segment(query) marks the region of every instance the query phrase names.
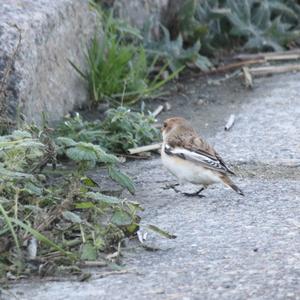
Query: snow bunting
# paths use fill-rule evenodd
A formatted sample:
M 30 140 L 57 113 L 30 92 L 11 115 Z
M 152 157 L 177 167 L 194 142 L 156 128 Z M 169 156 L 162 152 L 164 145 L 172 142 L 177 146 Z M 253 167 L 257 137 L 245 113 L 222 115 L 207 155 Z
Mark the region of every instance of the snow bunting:
M 179 117 L 175 117 L 166 120 L 163 124 L 162 130 L 163 142 L 161 153 L 162 162 L 169 171 L 178 178 L 180 183 L 187 182 L 194 184 L 201 184 L 203 187 L 195 193 L 186 195 L 199 195 L 202 190 L 215 183 L 223 183 L 231 188 L 240 195 L 244 195 L 242 191 L 236 186 L 228 176 L 230 174 L 234 174 L 226 165 L 218 153 L 207 142 L 202 139 L 185 119 Z

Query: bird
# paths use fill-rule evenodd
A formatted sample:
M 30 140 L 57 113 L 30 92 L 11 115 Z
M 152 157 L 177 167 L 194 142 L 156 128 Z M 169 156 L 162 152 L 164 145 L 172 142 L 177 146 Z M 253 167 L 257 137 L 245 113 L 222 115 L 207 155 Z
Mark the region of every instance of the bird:
M 229 187 L 240 195 L 244 196 L 243 191 L 230 179 L 229 175 L 236 175 L 226 165 L 224 161 L 214 148 L 201 137 L 200 137 L 187 120 L 181 117 L 174 117 L 165 120 L 161 129 L 163 140 L 161 151 L 161 157 L 163 165 L 176 177 L 177 177 L 180 183 L 188 182 L 194 184 L 202 186 L 201 189 L 194 193 L 183 193 L 186 195 L 204 197 L 200 193 L 210 185 L 217 183 L 222 183 Z M 173 188 L 178 184 L 171 186 Z

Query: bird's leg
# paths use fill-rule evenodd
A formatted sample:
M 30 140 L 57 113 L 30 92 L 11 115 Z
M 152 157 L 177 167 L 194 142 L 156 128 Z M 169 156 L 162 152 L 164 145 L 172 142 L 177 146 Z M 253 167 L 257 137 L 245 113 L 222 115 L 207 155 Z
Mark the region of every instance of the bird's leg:
M 203 187 L 201 189 L 193 193 L 182 193 L 186 196 L 191 197 L 197 196 L 200 197 L 204 197 L 206 196 L 199 194 L 204 190 L 206 189 Z

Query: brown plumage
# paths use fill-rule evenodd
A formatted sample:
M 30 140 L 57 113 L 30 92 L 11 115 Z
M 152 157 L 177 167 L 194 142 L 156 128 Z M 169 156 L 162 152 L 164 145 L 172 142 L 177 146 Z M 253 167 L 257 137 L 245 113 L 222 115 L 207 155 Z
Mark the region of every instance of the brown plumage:
M 171 172 L 181 180 L 197 184 L 201 184 L 205 187 L 213 183 L 222 182 L 241 195 L 244 195 L 242 191 L 234 184 L 228 176 L 230 174 L 234 174 L 227 166 L 219 154 L 215 151 L 213 147 L 200 137 L 192 127 L 185 119 L 179 117 L 175 117 L 166 120 L 163 125 L 162 130 L 163 137 L 162 158 L 163 163 Z

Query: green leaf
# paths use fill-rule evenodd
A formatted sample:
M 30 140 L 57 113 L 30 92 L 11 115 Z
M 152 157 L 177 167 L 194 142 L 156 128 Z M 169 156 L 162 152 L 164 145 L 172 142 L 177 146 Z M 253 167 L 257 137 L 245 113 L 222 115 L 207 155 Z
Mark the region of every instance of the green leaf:
M 67 147 L 76 146 L 77 143 L 72 139 L 71 138 L 63 137 L 58 137 L 56 140 L 56 142 L 60 145 Z
M 112 179 L 118 183 L 123 187 L 127 188 L 130 193 L 133 194 L 135 193 L 135 188 L 133 183 L 130 177 L 129 177 L 124 173 L 119 170 L 113 166 L 109 166 L 109 175 Z
M 174 239 L 178 236 L 168 233 L 167 231 L 163 230 L 160 228 L 154 225 L 148 225 L 148 228 L 153 231 L 169 239 Z
M 91 208 L 95 206 L 94 203 L 90 202 L 79 202 L 81 203 L 76 203 L 75 206 L 76 209 L 87 209 Z
M 85 75 L 79 68 L 79 67 L 76 66 L 72 61 L 68 59 L 68 61 L 71 65 L 83 79 L 86 79 L 87 75 L 86 77 L 86 73 Z
M 114 224 L 118 226 L 127 226 L 132 224 L 132 218 L 126 211 L 122 210 L 117 210 L 113 215 L 111 221 Z
M 7 213 L 2 205 L 0 203 L 0 211 L 4 218 L 4 220 L 8 227 L 13 237 L 15 244 L 18 255 L 19 256 L 18 259 L 20 259 L 22 258 L 22 254 L 19 241 L 13 226 L 12 225 L 13 219 L 10 218 L 7 214 Z
M 44 144 L 40 143 L 38 140 L 32 139 L 23 139 L 19 140 L 7 141 L 0 142 L 0 149 L 8 149 L 13 148 L 18 146 L 21 147 L 27 147 L 27 148 L 31 147 L 35 147 L 40 148 L 44 147 Z
M 0 176 L 3 178 L 21 179 L 29 179 L 33 181 L 35 180 L 35 177 L 33 175 L 26 173 L 19 172 L 13 171 L 11 171 L 5 168 L 1 167 L 0 168 Z
M 97 251 L 95 247 L 91 244 L 90 243 L 86 243 L 85 245 L 84 243 L 81 249 L 81 260 L 94 261 L 97 259 Z
M 86 143 L 80 142 L 76 144 L 76 146 L 69 148 L 66 151 L 66 155 L 71 159 L 75 161 L 91 161 L 95 162 L 97 159 L 97 154 L 94 148 L 94 145 L 89 143 Z
M 85 197 L 92 199 L 96 201 L 102 202 L 108 204 L 119 204 L 123 201 L 118 198 L 112 196 L 108 196 L 98 192 L 89 192 L 85 194 Z
M 92 178 L 85 176 L 87 177 L 82 178 L 81 180 L 84 185 L 90 187 L 99 187 L 99 186 Z
M 197 59 L 196 59 L 194 63 L 195 63 L 196 66 L 200 69 L 204 71 L 208 71 L 212 66 L 211 62 L 204 56 L 199 55 Z
M 133 223 L 131 224 L 126 227 L 126 231 L 131 234 L 132 234 L 136 233 L 139 229 L 139 224 L 135 223 Z
M 72 222 L 73 223 L 79 224 L 83 222 L 82 221 L 79 215 L 76 214 L 70 211 L 64 211 L 63 213 L 63 217 L 68 221 Z
M 119 161 L 117 157 L 111 154 L 106 153 L 101 147 L 97 146 L 95 146 L 95 151 L 97 154 L 97 158 L 99 162 L 110 163 L 118 163 Z
M 43 209 L 36 205 L 23 205 L 24 208 L 34 212 L 34 213 L 39 214 L 43 212 Z
M 29 193 L 33 195 L 40 196 L 43 194 L 43 189 L 38 187 L 38 186 L 35 185 L 31 182 L 27 182 L 25 185 L 25 186 L 23 190 L 28 192 Z
M 31 139 L 32 137 L 32 135 L 27 131 L 15 130 L 14 132 L 13 130 L 12 136 L 13 138 L 18 140 L 21 139 L 26 139 L 24 138 Z

